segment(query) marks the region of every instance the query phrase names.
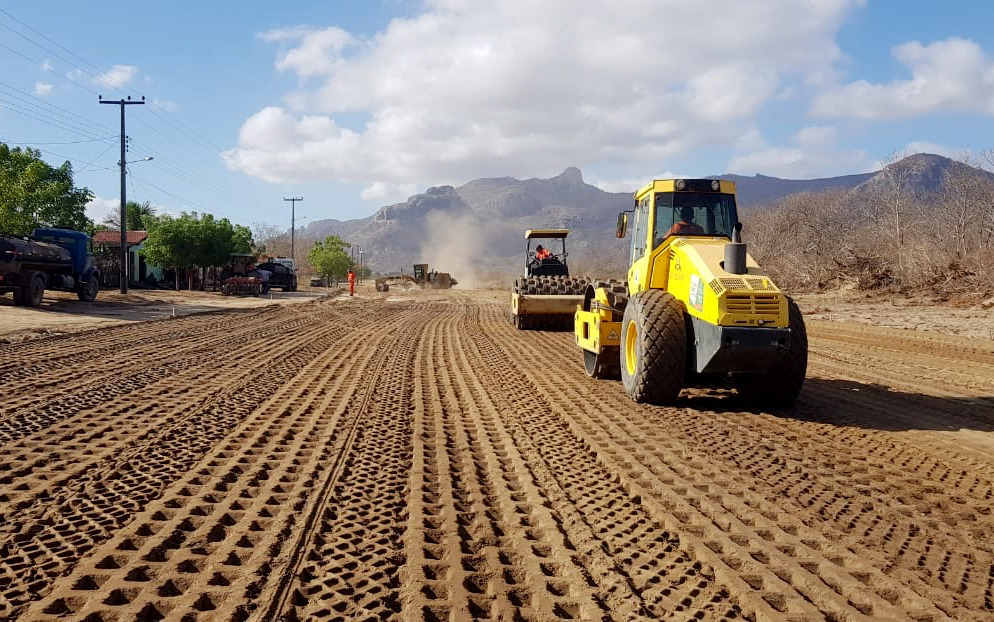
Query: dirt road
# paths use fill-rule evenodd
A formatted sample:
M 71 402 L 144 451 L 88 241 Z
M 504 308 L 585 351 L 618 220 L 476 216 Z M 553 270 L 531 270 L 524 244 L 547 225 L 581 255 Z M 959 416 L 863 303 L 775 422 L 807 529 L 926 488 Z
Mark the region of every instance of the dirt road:
M 797 406 L 786 412 L 756 412 L 725 391 L 692 390 L 670 409 L 635 405 L 615 382 L 588 380 L 569 333 L 518 333 L 506 322 L 504 298 L 455 291 L 420 295 L 328 299 L 290 306 L 196 315 L 0 346 L 0 443 L 0 619 L 181 620 L 525 619 L 988 620 L 994 616 L 994 342 L 812 320 L 809 378 Z

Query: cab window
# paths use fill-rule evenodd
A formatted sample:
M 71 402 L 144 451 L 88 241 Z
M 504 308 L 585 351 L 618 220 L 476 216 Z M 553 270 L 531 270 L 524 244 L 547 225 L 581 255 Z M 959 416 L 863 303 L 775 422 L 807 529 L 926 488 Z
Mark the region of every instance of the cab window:
M 632 236 L 632 250 L 631 257 L 632 263 L 644 256 L 648 229 L 649 205 L 649 201 L 650 195 L 647 194 L 638 201 L 634 214 L 635 221 Z
M 732 231 L 737 218 L 734 194 L 692 192 L 666 192 L 655 194 L 655 218 L 653 239 L 654 247 L 659 245 L 672 234 L 687 235 L 718 236 L 731 238 Z M 685 220 L 682 215 L 690 216 Z M 681 222 L 684 226 L 677 227 Z

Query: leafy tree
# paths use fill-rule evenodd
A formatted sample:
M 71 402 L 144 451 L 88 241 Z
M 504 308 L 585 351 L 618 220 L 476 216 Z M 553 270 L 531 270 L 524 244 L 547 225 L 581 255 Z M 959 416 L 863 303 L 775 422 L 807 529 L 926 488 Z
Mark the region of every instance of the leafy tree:
M 85 187 L 78 188 L 74 185 L 71 163 L 67 161 L 57 168 L 51 166 L 41 159 L 41 152 L 28 148 L 12 148 L 0 142 L 0 231 L 20 235 L 29 234 L 36 226 L 55 226 L 81 230 L 92 230 L 93 222 L 85 215 L 85 207 L 94 195 Z
M 196 214 L 183 213 L 178 219 L 166 215 L 159 219 L 150 230 L 141 253 L 149 263 L 172 269 L 176 271 L 175 287 L 179 289 L 179 273 L 193 268 L 197 265 L 198 221 Z
M 140 230 L 149 230 L 154 224 L 157 217 L 156 208 L 147 201 L 143 203 L 139 203 L 134 201 L 127 201 L 126 208 L 127 226 L 129 230 L 135 231 Z M 116 210 L 106 216 L 103 222 L 108 228 L 120 230 L 120 223 L 119 210 Z
M 315 242 L 308 254 L 308 258 L 312 266 L 326 279 L 332 278 L 341 279 L 345 277 L 347 270 L 354 265 L 345 249 L 351 246 L 342 240 L 338 235 L 327 236 L 324 241 Z
M 152 222 L 144 248 L 141 252 L 148 262 L 176 270 L 176 285 L 178 289 L 179 272 L 186 272 L 192 281 L 193 271 L 198 268 L 202 271 L 202 283 L 206 280 L 207 269 L 222 266 L 228 262 L 232 253 L 251 253 L 252 243 L 251 231 L 247 227 L 232 224 L 226 219 L 217 219 L 211 214 L 184 213 L 178 218 L 163 216 Z

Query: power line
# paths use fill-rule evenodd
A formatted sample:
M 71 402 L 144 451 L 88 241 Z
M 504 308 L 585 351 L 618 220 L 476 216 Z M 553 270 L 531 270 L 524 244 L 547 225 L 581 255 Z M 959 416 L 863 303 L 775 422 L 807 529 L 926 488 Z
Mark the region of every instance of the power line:
M 153 116 L 173 129 L 186 134 L 200 149 L 205 147 L 210 150 L 212 156 L 219 156 L 223 149 L 215 145 L 159 105 L 153 103 L 151 107 Z M 54 52 L 49 48 L 34 41 L 22 33 L 15 31 L 8 26 L 0 23 L 0 26 L 14 32 L 27 41 L 52 54 L 64 62 L 89 75 L 96 80 L 101 80 L 100 76 Z M 87 60 L 46 36 L 4 10 L 0 9 L 0 13 L 22 25 L 41 37 L 57 46 L 98 72 L 101 71 Z M 117 85 L 108 85 L 111 89 L 121 91 L 130 91 L 137 94 L 137 90 L 119 81 Z M 153 129 L 168 138 L 168 135 L 145 123 L 148 128 Z M 217 165 L 217 161 L 212 159 L 210 164 Z M 170 117 L 173 121 L 169 120 L 164 116 Z
M 3 141 L 8 144 L 24 146 L 41 145 L 62 145 L 79 144 L 111 140 L 115 137 L 111 136 L 109 137 L 77 141 L 55 142 L 29 141 L 27 142 Z
M 0 9 L 0 14 L 6 15 L 9 18 L 56 46 L 63 50 L 72 56 L 89 65 L 98 71 L 99 69 L 69 49 L 54 40 L 50 38 L 1 8 Z
M 11 91 L 8 95 L 23 101 L 29 100 L 69 119 L 74 119 L 97 130 L 101 133 L 108 133 L 112 131 L 109 127 L 75 112 L 51 103 L 32 94 L 17 88 L 5 82 L 0 81 L 0 89 Z
M 96 133 L 82 126 L 75 124 L 70 121 L 41 116 L 42 112 L 36 110 L 16 101 L 8 99 L 0 93 L 0 104 L 3 104 L 3 109 L 22 116 L 33 119 L 41 123 L 84 137 L 96 139 L 101 138 Z
M 175 194 L 156 185 L 146 179 L 140 181 L 145 185 L 149 186 L 181 202 L 197 208 L 207 213 L 207 208 L 195 202 Z M 139 179 L 137 175 L 135 179 Z
M 149 105 L 149 111 L 156 120 L 170 128 L 171 132 L 165 132 L 139 118 L 134 120 L 187 152 L 191 151 L 187 145 L 179 142 L 174 137 L 178 134 L 183 136 L 188 144 L 193 146 L 198 158 L 224 172 L 220 156 L 224 151 L 200 133 L 191 128 L 170 112 L 157 104 Z M 50 44 L 50 46 L 33 39 L 28 35 L 0 22 L 0 26 L 15 33 L 22 39 L 43 50 L 69 66 L 97 81 L 103 76 L 102 70 L 88 60 L 19 19 L 7 11 L 0 9 L 0 13 Z M 217 182 L 189 170 L 178 163 L 163 168 L 182 178 L 211 187 L 217 192 L 236 202 L 253 202 L 255 198 L 243 195 L 240 189 L 234 190 L 222 186 Z M 42 65 L 39 61 L 8 46 L 0 44 L 5 49 L 33 64 Z M 99 94 L 89 87 L 61 74 L 55 75 L 93 94 Z M 115 85 L 109 85 L 112 90 L 138 92 L 126 84 L 119 82 Z M 53 50 L 51 46 L 55 46 L 80 62 L 78 63 Z M 42 122 L 46 121 L 30 114 L 22 109 L 19 114 Z M 86 119 L 86 123 L 101 128 L 100 133 L 108 132 L 107 128 Z M 211 158 L 206 158 L 199 154 L 201 150 L 209 151 Z M 72 133 L 87 135 L 81 132 L 82 127 L 76 126 L 77 130 Z M 168 158 L 159 154 L 156 158 L 168 162 Z M 62 123 L 69 123 L 64 117 Z M 68 127 L 59 127 L 68 131 Z

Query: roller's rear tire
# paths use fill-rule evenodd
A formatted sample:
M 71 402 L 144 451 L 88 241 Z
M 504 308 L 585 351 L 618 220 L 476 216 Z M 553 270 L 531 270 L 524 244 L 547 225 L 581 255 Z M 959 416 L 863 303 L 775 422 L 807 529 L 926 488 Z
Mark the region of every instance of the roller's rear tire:
M 790 333 L 790 343 L 787 353 L 766 374 L 738 374 L 733 377 L 733 383 L 740 395 L 751 402 L 772 407 L 788 407 L 795 401 L 802 389 L 806 374 L 808 347 L 806 331 L 802 313 L 795 302 L 787 297 Z
M 620 374 L 626 392 L 635 402 L 661 405 L 673 402 L 683 387 L 685 378 L 687 344 L 683 305 L 672 295 L 662 290 L 646 290 L 631 298 L 626 305 L 623 317 L 620 360 Z

